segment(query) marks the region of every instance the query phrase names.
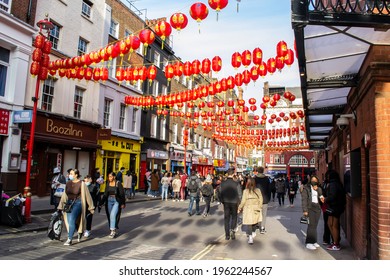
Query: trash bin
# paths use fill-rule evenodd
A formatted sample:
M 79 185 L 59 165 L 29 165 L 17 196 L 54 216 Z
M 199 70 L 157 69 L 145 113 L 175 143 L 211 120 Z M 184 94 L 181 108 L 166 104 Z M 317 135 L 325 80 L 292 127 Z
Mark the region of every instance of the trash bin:
M 1 203 L 1 215 L 0 217 L 1 223 L 12 227 L 19 227 L 23 225 L 23 220 L 22 211 L 23 203 L 21 198 L 19 194 L 9 198 L 2 198 Z

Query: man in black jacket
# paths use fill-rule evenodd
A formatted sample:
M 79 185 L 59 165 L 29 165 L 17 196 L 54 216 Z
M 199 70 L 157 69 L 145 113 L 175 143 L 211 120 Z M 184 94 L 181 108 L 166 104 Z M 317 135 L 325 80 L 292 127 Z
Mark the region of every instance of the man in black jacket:
M 241 200 L 242 194 L 240 183 L 241 182 L 233 180 L 234 169 L 228 169 L 228 176 L 226 180 L 222 181 L 220 189 L 220 196 L 221 202 L 224 207 L 224 217 L 225 239 L 227 240 L 231 239 L 235 240 L 235 230 L 237 226 L 237 216 L 238 206 Z
M 262 221 L 260 225 L 260 232 L 261 234 L 265 234 L 266 230 L 265 228 L 266 224 L 267 211 L 269 202 L 271 197 L 271 190 L 269 178 L 264 174 L 264 168 L 262 167 L 257 167 L 255 170 L 255 174 L 254 178 L 256 183 L 256 188 L 259 188 L 261 192 L 263 197 L 262 216 Z

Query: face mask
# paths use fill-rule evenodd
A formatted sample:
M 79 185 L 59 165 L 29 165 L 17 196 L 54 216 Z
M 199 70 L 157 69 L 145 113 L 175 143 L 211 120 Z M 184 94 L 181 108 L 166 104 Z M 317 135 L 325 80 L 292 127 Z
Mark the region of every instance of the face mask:
M 74 176 L 73 175 L 69 175 L 69 180 L 72 181 L 74 180 Z
M 86 182 L 86 184 L 85 182 L 86 186 L 90 186 L 91 184 L 91 182 Z
M 312 187 L 313 186 L 317 186 L 318 184 L 318 182 L 311 182 Z

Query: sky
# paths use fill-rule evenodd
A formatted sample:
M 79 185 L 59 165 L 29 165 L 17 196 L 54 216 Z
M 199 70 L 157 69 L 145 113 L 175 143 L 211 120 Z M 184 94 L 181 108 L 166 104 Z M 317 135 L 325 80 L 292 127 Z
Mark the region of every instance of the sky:
M 257 47 L 262 48 L 264 60 L 276 56 L 276 46 L 279 41 L 285 41 L 290 49 L 294 49 L 294 37 L 291 25 L 291 0 L 270 1 L 266 0 L 241 0 L 237 11 L 237 0 L 229 0 L 228 6 L 219 12 L 218 21 L 216 11 L 210 8 L 207 0 L 198 1 L 194 0 L 136 0 L 131 2 L 140 10 L 144 11 L 143 19 L 153 19 L 166 17 L 168 22 L 172 14 L 179 12 L 185 13 L 189 20 L 187 27 L 178 33 L 174 28 L 172 32 L 173 40 L 173 49 L 176 56 L 181 58 L 183 62 L 197 59 L 201 61 L 205 58 L 211 59 L 218 54 L 222 59 L 222 71 L 212 76 L 219 79 L 226 78 L 230 75 L 234 76 L 237 72 L 242 72 L 246 69 L 241 66 L 236 71 L 231 64 L 231 57 L 234 52 L 252 51 Z M 300 86 L 297 60 L 295 59 L 294 64 L 290 67 L 285 66 L 281 72 L 276 71 L 273 75 L 268 74 L 264 78 L 260 77 L 255 83 L 251 82 L 247 86 L 243 85 L 244 93 L 244 99 L 255 98 L 259 103 L 263 95 L 263 86 L 266 81 L 271 85 L 294 87 Z M 191 5 L 197 2 L 203 2 L 209 9 L 208 17 L 199 24 L 191 18 L 189 12 Z

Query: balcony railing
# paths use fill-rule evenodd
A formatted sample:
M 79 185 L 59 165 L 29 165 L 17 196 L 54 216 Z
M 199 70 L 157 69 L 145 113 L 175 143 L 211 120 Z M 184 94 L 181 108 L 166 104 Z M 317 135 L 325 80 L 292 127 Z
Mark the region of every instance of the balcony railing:
M 308 10 L 314 12 L 337 13 L 344 13 L 367 14 L 386 15 L 390 15 L 390 1 L 378 0 L 307 0 Z

